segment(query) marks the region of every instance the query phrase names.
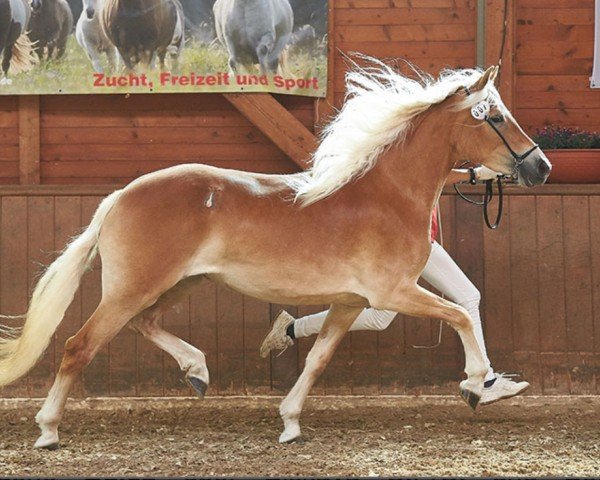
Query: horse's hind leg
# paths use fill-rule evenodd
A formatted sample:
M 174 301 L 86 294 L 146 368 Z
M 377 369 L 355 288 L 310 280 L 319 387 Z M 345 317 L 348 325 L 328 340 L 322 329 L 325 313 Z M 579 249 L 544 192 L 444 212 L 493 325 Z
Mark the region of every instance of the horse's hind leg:
M 299 420 L 303 405 L 310 390 L 330 360 L 344 335 L 361 312 L 364 307 L 350 307 L 342 305 L 333 305 L 330 309 L 320 332 L 306 359 L 305 368 L 292 389 L 282 402 L 280 406 L 280 414 L 284 422 L 284 430 L 279 439 L 279 443 L 288 443 L 299 439 L 301 434 Z
M 192 277 L 184 280 L 160 297 L 155 304 L 130 322 L 130 327 L 137 331 L 158 347 L 171 355 L 177 362 L 181 370 L 185 372 L 186 381 L 193 387 L 199 396 L 203 398 L 209 383 L 209 374 L 204 353 L 195 347 L 161 328 L 159 324 L 159 319 L 167 310 L 187 296 L 191 287 L 197 284 L 202 278 Z
M 58 427 L 61 420 L 69 391 L 76 377 L 92 360 L 100 349 L 110 341 L 122 328 L 129 320 L 145 307 L 147 300 L 140 295 L 135 296 L 112 298 L 104 297 L 95 311 L 81 329 L 72 337 L 68 339 L 65 345 L 65 351 L 61 365 L 53 385 L 41 409 L 36 416 L 36 420 L 41 430 L 41 434 L 33 447 L 38 448 L 55 449 L 59 446 Z

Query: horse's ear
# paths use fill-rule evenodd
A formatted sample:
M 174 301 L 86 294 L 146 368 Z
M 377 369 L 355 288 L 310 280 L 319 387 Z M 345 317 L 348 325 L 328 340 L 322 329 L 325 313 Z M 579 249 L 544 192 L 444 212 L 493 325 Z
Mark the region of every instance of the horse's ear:
M 483 74 L 479 80 L 475 83 L 471 89 L 473 91 L 477 91 L 481 90 L 490 82 L 494 82 L 497 76 L 499 70 L 499 66 L 490 66 Z

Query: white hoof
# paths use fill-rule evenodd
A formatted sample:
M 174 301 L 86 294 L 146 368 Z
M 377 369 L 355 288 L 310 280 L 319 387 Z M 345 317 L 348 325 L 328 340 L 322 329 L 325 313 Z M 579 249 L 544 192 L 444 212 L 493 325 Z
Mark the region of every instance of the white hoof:
M 12 83 L 12 79 L 7 78 L 3 78 L 1 79 L 0 80 L 0 85 L 11 85 Z
M 301 432 L 300 427 L 298 422 L 286 422 L 285 428 L 283 432 L 279 438 L 279 443 L 291 443 L 300 439 L 301 437 Z
M 34 449 L 40 449 L 55 450 L 59 448 L 59 438 L 57 432 L 49 432 L 41 435 L 37 440 L 34 445 Z

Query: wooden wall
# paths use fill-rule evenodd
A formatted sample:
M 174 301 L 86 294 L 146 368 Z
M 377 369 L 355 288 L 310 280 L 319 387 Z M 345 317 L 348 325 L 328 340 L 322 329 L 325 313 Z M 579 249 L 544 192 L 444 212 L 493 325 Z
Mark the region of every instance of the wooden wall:
M 23 313 L 41 264 L 48 264 L 69 238 L 85 226 L 101 198 L 114 187 L 149 171 L 184 162 L 200 162 L 227 167 L 268 172 L 292 172 L 300 168 L 221 95 L 46 96 L 32 102 L 0 96 L 0 312 L 7 314 Z M 502 226 L 496 233 L 483 228 L 480 212 L 447 192 L 442 199 L 444 245 L 483 293 L 484 320 L 490 355 L 497 370 L 522 373 L 533 384 L 531 393 L 600 393 L 600 223 L 600 187 L 575 187 L 544 186 L 534 194 L 510 193 Z M 593 0 L 509 0 L 509 16 L 501 92 L 529 133 L 549 122 L 600 130 L 600 92 L 587 88 L 591 67 Z M 335 4 L 333 11 L 330 95 L 324 100 L 279 96 L 275 98 L 312 132 L 342 100 L 345 61 L 337 49 L 347 52 L 354 50 L 384 58 L 405 57 L 422 69 L 434 74 L 444 67 L 471 67 L 477 63 L 477 0 L 329 0 Z M 211 394 L 280 394 L 286 392 L 297 377 L 312 340 L 303 340 L 279 357 L 266 360 L 258 358 L 258 345 L 281 306 L 264 304 L 206 283 L 179 309 L 164 317 L 165 328 L 206 350 L 212 377 Z M 438 322 L 398 317 L 385 333 L 357 332 L 347 336 L 314 392 L 332 394 L 455 393 L 464 360 L 457 336 L 445 326 L 441 346 L 435 349 L 414 349 L 411 345 L 431 345 L 437 341 Z M 74 395 L 190 395 L 173 360 L 129 331 L 123 331 L 94 361 L 75 388 Z M 61 357 L 64 341 L 87 319 L 99 300 L 99 267 L 85 276 L 81 288 L 45 356 L 27 378 L 0 391 L 1 396 L 45 396 Z M 486 0 L 485 63 L 496 62 L 500 50 L 503 0 Z M 316 311 L 321 307 L 287 307 L 297 316 Z M 23 175 L 34 163 L 39 152 L 39 176 Z M 17 182 L 40 185 L 10 187 Z
M 529 132 L 534 133 L 537 128 L 550 124 L 600 131 L 600 91 L 590 89 L 594 42 L 594 0 L 518 0 L 514 21 L 516 30 L 515 49 L 515 73 L 514 86 L 516 101 L 515 116 Z
M 449 193 L 442 198 L 443 244 L 482 293 L 482 313 L 489 354 L 496 369 L 520 374 L 532 383 L 531 394 L 600 393 L 600 191 L 598 186 L 563 189 L 546 185 L 533 194 L 523 195 L 521 190 L 513 188 L 506 199 L 506 214 L 500 229 L 494 232 L 484 227 L 480 210 Z M 196 289 L 189 299 L 162 319 L 165 328 L 206 352 L 212 379 L 211 394 L 282 394 L 288 390 L 296 379 L 313 339 L 304 339 L 280 356 L 262 360 L 257 350 L 272 320 L 283 307 L 298 316 L 319 311 L 324 307 L 288 307 L 266 304 L 207 282 Z M 442 343 L 437 349 L 415 349 L 412 345 L 433 345 L 437 341 L 439 322 L 399 316 L 385 332 L 355 332 L 346 337 L 314 392 L 326 394 L 454 394 L 463 369 L 463 354 L 457 334 L 447 326 L 443 330 Z M 0 310 L 7 315 L 23 313 L 41 264 L 47 264 L 68 238 L 85 226 L 103 196 L 86 194 L 58 195 L 49 190 L 46 195 L 20 195 L 13 193 L 0 196 Z M 74 389 L 74 396 L 115 395 L 134 396 L 190 395 L 174 360 L 126 328 L 96 357 Z M 44 396 L 62 356 L 64 342 L 94 310 L 100 298 L 100 268 L 99 264 L 88 274 L 46 354 L 28 377 L 0 391 L 2 396 Z

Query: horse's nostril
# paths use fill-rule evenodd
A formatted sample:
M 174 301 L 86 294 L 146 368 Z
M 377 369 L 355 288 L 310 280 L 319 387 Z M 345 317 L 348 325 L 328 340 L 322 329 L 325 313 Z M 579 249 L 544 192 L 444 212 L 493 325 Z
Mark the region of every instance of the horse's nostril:
M 550 166 L 548 162 L 544 159 L 542 157 L 539 161 L 538 166 L 538 171 L 541 175 L 545 176 L 546 175 L 550 172 Z
M 86 10 L 86 14 L 88 18 L 88 19 L 92 19 L 95 13 L 94 9 L 88 9 Z

